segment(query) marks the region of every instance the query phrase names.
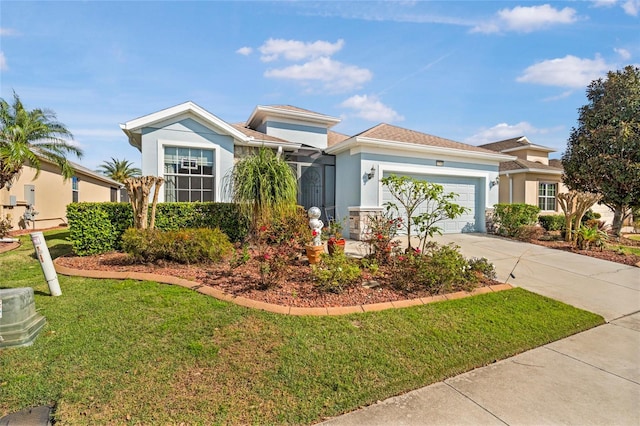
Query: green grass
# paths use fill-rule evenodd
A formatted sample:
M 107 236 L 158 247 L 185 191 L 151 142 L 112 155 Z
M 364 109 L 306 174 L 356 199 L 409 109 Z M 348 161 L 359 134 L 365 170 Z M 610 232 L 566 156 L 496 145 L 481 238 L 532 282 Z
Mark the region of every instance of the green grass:
M 303 317 L 283 316 L 239 307 L 178 287 L 149 282 L 84 279 L 59 276 L 63 296 L 50 297 L 27 235 L 20 249 L 0 255 L 1 287 L 32 286 L 36 293 L 36 306 L 49 322 L 31 347 L 0 351 L 0 415 L 41 404 L 56 404 L 56 420 L 61 424 L 165 424 L 312 423 L 461 373 L 603 323 L 602 317 L 519 289 L 417 307 L 337 317 Z M 65 232 L 48 233 L 48 243 L 55 256 L 70 251 Z
M 640 241 L 640 235 L 626 235 L 626 237 L 633 240 Z
M 639 256 L 640 256 L 640 247 L 636 247 L 621 245 L 608 245 L 609 249 L 618 251 L 623 253 L 624 254 L 633 254 Z

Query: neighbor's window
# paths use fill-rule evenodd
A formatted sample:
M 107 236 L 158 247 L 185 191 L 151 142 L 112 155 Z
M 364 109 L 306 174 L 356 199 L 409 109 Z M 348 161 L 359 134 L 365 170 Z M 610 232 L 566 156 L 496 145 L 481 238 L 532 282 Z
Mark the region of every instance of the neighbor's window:
M 78 202 L 79 200 L 79 181 L 77 177 L 73 175 L 72 180 L 72 202 Z
M 170 147 L 165 147 L 164 154 L 165 202 L 214 201 L 214 151 L 205 149 Z
M 556 205 L 557 183 L 539 183 L 538 206 L 542 211 L 556 211 Z

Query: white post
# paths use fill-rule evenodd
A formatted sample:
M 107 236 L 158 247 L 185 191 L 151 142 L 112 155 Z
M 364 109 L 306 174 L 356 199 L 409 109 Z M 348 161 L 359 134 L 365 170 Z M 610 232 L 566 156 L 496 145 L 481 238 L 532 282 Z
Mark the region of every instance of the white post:
M 44 276 L 48 284 L 50 292 L 52 296 L 60 296 L 62 293 L 59 284 L 57 276 L 44 236 L 42 232 L 35 232 L 30 233 L 31 239 L 35 249 L 37 256 L 42 268 Z

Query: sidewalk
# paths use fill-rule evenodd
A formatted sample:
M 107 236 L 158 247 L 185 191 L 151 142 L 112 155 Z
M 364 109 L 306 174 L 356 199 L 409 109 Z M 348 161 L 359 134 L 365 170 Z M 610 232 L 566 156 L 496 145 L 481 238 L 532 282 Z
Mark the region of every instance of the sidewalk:
M 593 329 L 446 380 L 327 421 L 324 425 L 465 425 L 548 425 L 559 424 L 582 425 L 640 425 L 640 297 L 640 269 L 534 245 L 478 234 L 457 234 L 438 237 L 438 241 L 445 244 L 451 242 L 458 244 L 465 256 L 486 257 L 496 265 L 499 279 L 535 292 L 602 315 L 609 323 Z M 356 250 L 358 243 L 352 243 L 347 250 Z

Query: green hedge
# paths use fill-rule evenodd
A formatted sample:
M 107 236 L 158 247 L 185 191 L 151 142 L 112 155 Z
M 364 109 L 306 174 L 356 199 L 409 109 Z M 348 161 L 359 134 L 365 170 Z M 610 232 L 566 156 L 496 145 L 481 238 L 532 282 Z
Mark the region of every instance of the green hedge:
M 81 256 L 102 253 L 121 249 L 121 237 L 124 232 L 133 226 L 133 218 L 131 206 L 127 203 L 72 203 L 67 206 L 67 216 L 70 232 L 70 237 L 74 252 Z M 246 237 L 248 232 L 248 224 L 242 217 L 236 205 L 229 203 L 159 203 L 157 207 L 156 220 L 156 228 L 162 230 L 174 230 L 190 228 L 218 228 L 226 234 L 231 241 L 240 241 Z
M 517 236 L 521 227 L 535 225 L 537 222 L 540 209 L 536 206 L 522 203 L 504 204 L 494 204 L 494 220 L 498 227 L 498 233 L 512 237 Z
M 565 225 L 565 215 L 541 215 L 537 218 L 542 227 L 547 231 L 560 231 L 564 229 Z

